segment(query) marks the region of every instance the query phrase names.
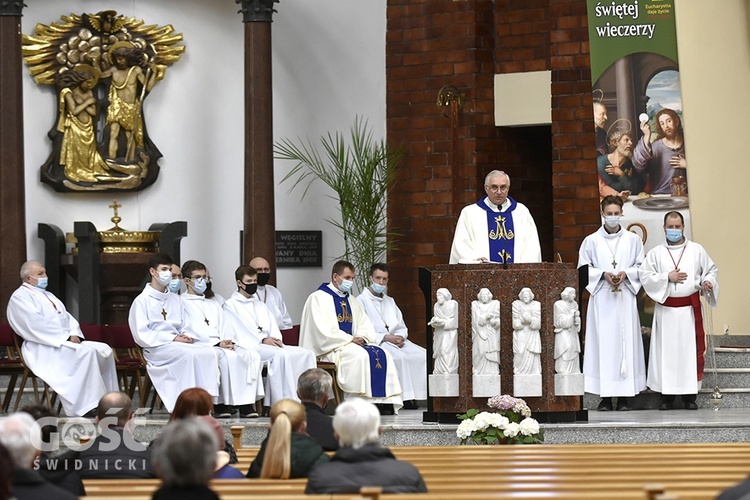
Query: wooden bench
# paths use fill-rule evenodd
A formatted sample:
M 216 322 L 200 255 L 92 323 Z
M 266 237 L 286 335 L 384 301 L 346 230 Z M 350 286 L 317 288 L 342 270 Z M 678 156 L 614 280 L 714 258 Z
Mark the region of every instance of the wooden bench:
M 379 495 L 380 500 L 420 498 L 451 500 L 471 498 L 490 498 L 629 499 L 663 498 L 696 499 L 714 498 L 719 492 L 745 479 L 750 471 L 750 444 L 736 443 L 702 444 L 583 445 L 392 447 L 394 455 L 415 465 L 421 472 L 429 491 L 429 495 Z M 299 500 L 312 498 L 303 494 L 307 480 L 214 480 L 211 486 L 223 499 L 255 498 Z M 85 485 L 90 499 L 121 498 L 133 500 L 149 497 L 159 485 L 159 480 L 86 480 Z M 240 462 L 236 467 L 245 473 L 259 448 L 236 448 Z M 325 498 L 351 498 L 351 495 L 325 495 Z M 660 484 L 655 490 L 646 490 L 651 482 Z

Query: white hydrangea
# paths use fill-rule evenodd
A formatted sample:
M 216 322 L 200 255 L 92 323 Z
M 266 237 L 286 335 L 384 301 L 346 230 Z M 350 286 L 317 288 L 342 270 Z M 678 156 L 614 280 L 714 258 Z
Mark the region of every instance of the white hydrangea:
M 539 424 L 536 419 L 530 418 L 526 418 L 519 423 L 521 433 L 525 436 L 530 436 L 534 435 L 538 433 L 540 429 Z
M 508 418 L 500 414 L 495 413 L 491 413 L 490 416 L 491 416 L 489 420 L 492 427 L 503 430 L 508 426 L 509 422 Z
M 474 432 L 478 430 L 475 421 L 471 419 L 466 419 L 461 422 L 458 427 L 456 432 L 457 436 L 461 439 L 465 439 L 471 436 Z
M 516 423 L 509 423 L 506 427 L 504 431 L 504 435 L 507 437 L 511 438 L 516 437 L 521 430 L 520 424 Z
M 485 431 L 489 426 L 493 425 L 492 421 L 494 420 L 494 413 L 485 412 L 481 412 L 475 416 L 473 420 L 478 430 Z

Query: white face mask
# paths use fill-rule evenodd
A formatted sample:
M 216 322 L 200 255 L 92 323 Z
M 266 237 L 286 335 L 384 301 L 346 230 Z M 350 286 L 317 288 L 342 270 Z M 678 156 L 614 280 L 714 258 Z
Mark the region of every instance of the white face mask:
M 158 283 L 163 286 L 168 286 L 172 278 L 172 274 L 170 270 L 167 270 L 158 272 L 156 279 Z
M 621 216 L 605 216 L 605 223 L 609 228 L 613 229 L 618 227 L 620 220 Z

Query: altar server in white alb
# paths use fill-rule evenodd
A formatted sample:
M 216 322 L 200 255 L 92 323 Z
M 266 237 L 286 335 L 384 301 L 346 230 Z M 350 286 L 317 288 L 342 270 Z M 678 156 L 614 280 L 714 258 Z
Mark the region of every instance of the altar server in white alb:
M 186 292 L 181 294 L 183 313 L 184 330 L 193 337 L 196 344 L 212 346 L 219 362 L 220 379 L 218 403 L 214 407 L 214 416 L 227 417 L 236 409 L 241 417 L 258 417 L 253 404 L 264 396 L 262 380 L 262 362 L 260 356 L 255 349 L 246 349 L 236 345 L 231 340 L 222 338 L 223 312 L 222 306 L 216 301 L 206 299 L 205 294 L 207 282 L 207 268 L 200 261 L 190 260 L 184 263 L 181 271 L 186 287 Z
M 370 285 L 356 298 L 373 324 L 376 335 L 376 343 L 390 354 L 397 369 L 405 409 L 417 409 L 416 400 L 427 400 L 427 380 L 426 349 L 408 340 L 408 330 L 404 322 L 401 310 L 397 306 L 393 298 L 388 295 L 386 291 L 389 279 L 389 266 L 384 263 L 376 263 L 371 266 L 369 275 Z
M 308 297 L 303 310 L 300 328 L 300 345 L 311 349 L 321 360 L 336 363 L 338 384 L 347 396 L 365 397 L 375 404 L 392 404 L 396 412 L 403 406 L 402 391 L 393 359 L 388 352 L 375 345 L 377 337 L 372 323 L 358 301 L 351 298 L 349 294 L 355 277 L 354 265 L 346 261 L 338 261 L 333 265 L 331 282 L 323 284 Z
M 219 370 L 217 357 L 212 347 L 195 342 L 195 336 L 184 329 L 182 306 L 179 294 L 170 292 L 167 288 L 172 277 L 171 268 L 173 261 L 167 254 L 155 254 L 149 261 L 149 272 L 151 280 L 134 300 L 129 313 L 129 326 L 135 342 L 142 347 L 147 364 L 147 370 L 152 382 L 166 409 L 171 413 L 179 395 L 183 390 L 195 387 L 203 388 L 214 398 L 218 397 Z
M 613 410 L 612 397 L 617 397 L 617 410 L 629 410 L 633 404 L 627 399 L 646 389 L 645 361 L 640 322 L 637 309 L 636 296 L 641 287 L 638 270 L 643 260 L 643 247 L 641 239 L 635 234 L 624 229 L 620 224 L 623 202 L 618 196 L 605 196 L 601 203 L 601 213 L 604 223 L 597 231 L 585 238 L 579 251 L 578 268 L 588 265 L 588 284 L 586 288 L 590 294 L 587 313 L 584 361 L 584 381 L 585 391 L 603 396 L 598 408 L 601 412 Z
M 532 263 L 541 262 L 541 251 L 537 229 L 533 218 L 527 207 L 508 196 L 510 185 L 510 177 L 502 171 L 493 170 L 485 178 L 484 187 L 486 195 L 476 203 L 463 208 L 459 217 L 455 231 L 449 264 L 490 262 L 507 263 Z
M 48 280 L 45 269 L 38 261 L 28 261 L 22 265 L 20 272 L 21 286 L 11 295 L 6 312 L 8 321 L 14 332 L 23 338 L 22 351 L 24 358 L 30 369 L 59 395 L 65 414 L 69 416 L 83 416 L 95 409 L 101 397 L 106 393 L 119 390 L 113 353 L 110 347 L 103 343 L 85 340 L 77 321 L 66 309 L 63 303 L 53 294 L 45 290 Z
M 256 350 L 267 367 L 264 405 L 270 407 L 282 399 L 292 399 L 299 401 L 296 393 L 298 376 L 306 370 L 318 366 L 312 351 L 301 347 L 284 345 L 280 331 L 273 315 L 265 304 L 256 297 L 257 285 L 257 272 L 251 266 L 239 266 L 235 272 L 237 290 L 226 301 L 224 305 L 225 314 L 222 335 L 224 339 L 230 339 L 240 347 Z
M 641 281 L 646 292 L 655 302 L 650 348 L 647 385 L 651 390 L 662 393 L 660 410 L 671 410 L 676 395 L 680 394 L 686 409 L 697 410 L 696 398 L 702 384 L 706 343 L 700 297 L 702 293 L 711 307 L 716 307 L 719 293 L 718 269 L 702 246 L 684 237 L 684 220 L 681 213 L 673 211 L 666 214 L 664 220 L 666 243 L 651 249 L 639 271 Z
M 262 301 L 266 305 L 273 315 L 280 330 L 287 330 L 293 328 L 293 322 L 285 304 L 280 291 L 275 287 L 269 284 L 271 273 L 270 263 L 264 257 L 256 257 L 250 261 L 249 266 L 254 268 L 258 274 L 258 287 L 256 293 L 258 299 Z

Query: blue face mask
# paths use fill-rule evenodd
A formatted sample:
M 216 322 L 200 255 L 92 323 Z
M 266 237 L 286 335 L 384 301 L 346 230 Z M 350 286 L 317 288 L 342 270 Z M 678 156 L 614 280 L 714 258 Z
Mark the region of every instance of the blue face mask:
M 353 282 L 352 280 L 348 280 L 342 279 L 342 283 L 339 286 L 339 290 L 345 293 L 346 293 L 350 292 L 353 286 Z
M 387 286 L 386 285 L 382 285 L 378 283 L 373 282 L 371 283 L 372 289 L 376 294 L 380 294 L 384 293 L 387 288 Z
M 45 289 L 48 285 L 48 277 L 39 277 L 41 278 L 36 278 L 37 282 L 35 286 L 41 289 Z
M 179 279 L 173 279 L 169 281 L 168 287 L 169 291 L 173 293 L 178 293 L 181 289 L 181 280 Z
M 675 229 L 668 228 L 666 231 L 666 238 L 669 242 L 673 243 L 677 243 L 681 241 L 683 236 L 683 233 L 681 229 Z
M 196 293 L 200 295 L 204 294 L 205 290 L 206 290 L 207 286 L 206 280 L 202 278 L 198 278 L 193 281 L 193 288 Z

